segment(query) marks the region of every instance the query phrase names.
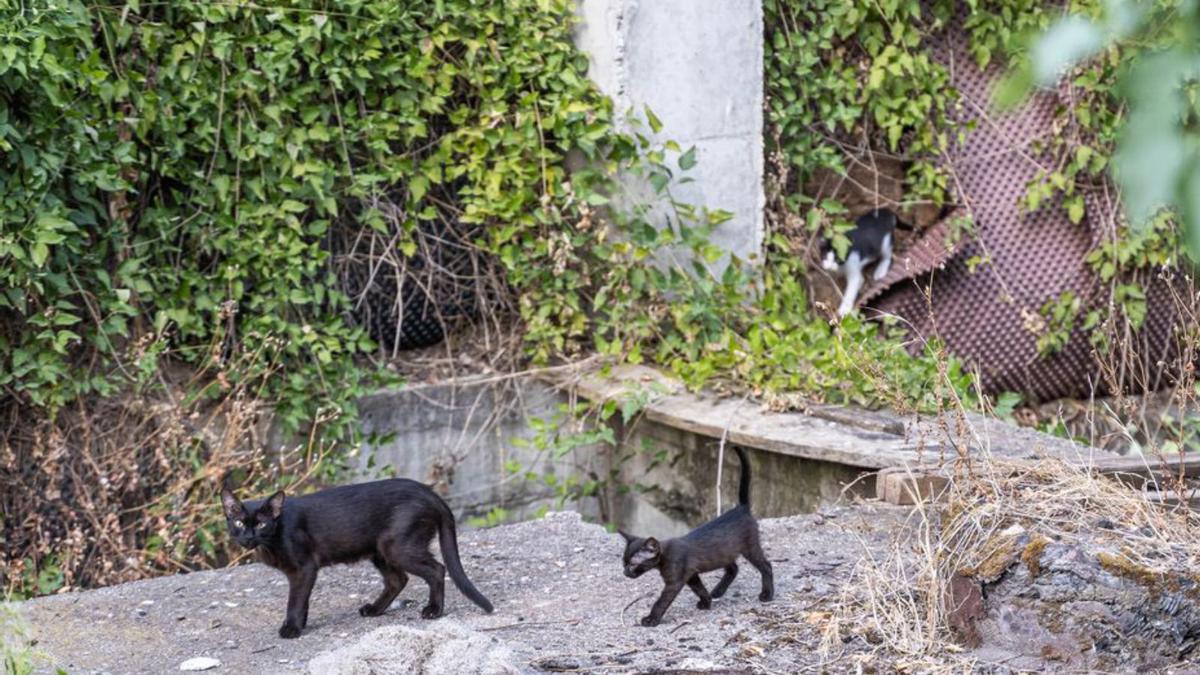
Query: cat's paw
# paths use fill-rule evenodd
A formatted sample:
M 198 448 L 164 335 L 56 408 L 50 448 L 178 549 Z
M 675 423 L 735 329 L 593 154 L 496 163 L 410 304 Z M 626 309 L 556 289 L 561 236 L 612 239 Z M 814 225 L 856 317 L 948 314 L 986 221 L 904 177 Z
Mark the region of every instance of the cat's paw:
M 712 605 L 711 600 L 699 600 L 696 606 L 698 608 L 696 609 L 705 610 L 711 609 Z
M 640 619 L 640 624 L 645 627 L 654 627 L 660 625 L 661 619 L 653 616 L 649 615 Z
M 386 611 L 386 607 L 382 610 L 377 610 L 372 602 L 359 607 L 359 615 L 365 617 L 374 617 L 383 615 Z
M 443 615 L 443 611 L 442 607 L 437 606 L 430 604 L 423 608 L 421 612 L 421 617 L 424 619 L 435 619 L 440 617 Z
M 763 590 L 759 596 L 759 600 L 763 602 L 768 602 L 773 600 L 774 594 L 773 590 Z
M 714 590 L 710 595 L 713 600 L 723 597 L 726 591 L 723 589 L 718 590 Z
M 301 628 L 295 625 L 286 622 L 279 630 L 279 637 L 286 639 L 291 639 L 298 638 L 301 633 Z

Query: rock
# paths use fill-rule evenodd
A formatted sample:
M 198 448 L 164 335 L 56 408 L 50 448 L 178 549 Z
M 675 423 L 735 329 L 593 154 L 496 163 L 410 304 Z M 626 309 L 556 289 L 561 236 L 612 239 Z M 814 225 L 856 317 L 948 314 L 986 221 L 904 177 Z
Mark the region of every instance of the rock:
M 481 632 L 471 630 L 452 620 L 444 619 L 434 628 L 426 630 L 397 625 L 378 629 L 349 645 L 319 654 L 308 663 L 308 672 L 314 675 L 365 675 L 383 672 L 406 672 L 502 675 L 519 673 L 518 661 L 507 645 Z
M 537 660 L 533 664 L 537 669 L 550 672 L 567 672 L 576 671 L 583 667 L 582 663 L 578 658 L 555 656 Z
M 1200 612 L 1193 600 L 1198 588 L 1189 571 L 1163 572 L 1146 568 L 1141 564 L 1083 538 L 1072 542 L 1040 541 L 1038 555 L 1016 559 L 994 582 L 985 582 L 981 614 L 972 593 L 966 603 L 983 646 L 1073 669 L 1127 672 L 1157 670 L 1179 663 L 1200 646 Z
M 981 641 L 976 622 L 984 616 L 984 603 L 980 585 L 977 581 L 960 573 L 951 577 L 948 589 L 947 608 L 947 621 L 952 631 L 961 642 L 970 647 L 978 647 Z
M 180 664 L 179 670 L 184 671 L 204 671 L 219 667 L 221 662 L 216 659 L 208 657 L 196 657 L 187 660 Z

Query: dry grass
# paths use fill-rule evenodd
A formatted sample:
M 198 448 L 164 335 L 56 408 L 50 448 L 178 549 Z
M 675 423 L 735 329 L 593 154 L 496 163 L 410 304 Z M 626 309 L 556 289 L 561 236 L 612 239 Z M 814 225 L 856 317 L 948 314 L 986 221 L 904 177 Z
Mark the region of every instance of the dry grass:
M 949 581 L 962 573 L 980 581 L 993 581 L 1013 564 L 1035 565 L 1046 541 L 1085 543 L 1109 569 L 1134 571 L 1138 575 L 1161 578 L 1169 574 L 1191 574 L 1200 564 L 1200 516 L 1186 508 L 1168 508 L 1148 502 L 1139 491 L 1085 467 L 1050 458 L 1031 465 L 977 458 L 967 467 L 965 461 L 955 465 L 955 476 L 938 500 L 919 503 L 885 557 L 864 555 L 838 599 L 825 631 L 823 649 L 828 654 L 842 651 L 846 640 L 857 637 L 892 657 L 924 660 L 925 665 L 964 666 L 963 648 L 952 629 Z
M 286 475 L 290 484 L 304 480 L 331 450 L 317 443 L 317 431 L 331 419 L 315 419 L 310 437 L 285 441 L 270 434 L 270 410 L 260 396 L 267 381 L 278 374 L 275 367 L 257 370 L 257 364 L 275 362 L 267 354 L 249 353 L 231 359 L 216 373 L 180 369 L 176 381 L 164 374 L 152 387 L 103 398 L 80 399 L 51 416 L 9 400 L 0 409 L 0 531 L 4 543 L 0 566 L 0 595 L 14 597 L 113 584 L 168 573 L 219 566 L 231 560 L 216 494 L 223 475 L 235 471 L 247 485 L 274 482 Z M 234 371 L 252 368 L 255 375 L 240 378 Z

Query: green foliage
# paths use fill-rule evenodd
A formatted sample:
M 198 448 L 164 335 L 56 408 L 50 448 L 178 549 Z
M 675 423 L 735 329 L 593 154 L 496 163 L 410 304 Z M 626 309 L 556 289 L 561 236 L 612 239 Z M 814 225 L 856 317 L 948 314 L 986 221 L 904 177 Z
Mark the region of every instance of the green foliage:
M 671 310 L 676 331 L 663 339 L 657 357 L 690 384 L 699 385 L 715 377 L 734 381 L 760 395 L 783 395 L 797 392 L 817 401 L 875 407 L 886 405 L 904 409 L 936 410 L 953 394 L 969 405 L 976 400 L 969 375 L 936 344 L 929 344 L 916 359 L 905 350 L 904 331 L 890 322 L 874 323 L 852 316 L 834 324 L 812 313 L 802 281 L 803 266 L 789 255 L 770 256 L 760 279 L 761 293 L 753 304 L 743 303 L 734 289 L 752 287 L 754 270 L 731 267 L 720 281 L 708 280 L 697 282 L 703 302 L 690 301 Z M 775 242 L 775 249 L 785 249 L 785 242 Z
M 964 13 L 969 50 L 981 68 L 996 62 L 1011 64 L 1013 73 L 1000 85 L 997 102 L 1010 106 L 1022 100 L 1034 84 L 1050 84 L 1066 72 L 1070 94 L 1057 112 L 1053 129 L 1030 148 L 1045 169 L 1028 185 L 1022 203 L 1024 209 L 1061 208 L 1072 223 L 1081 223 L 1086 213 L 1085 193 L 1102 194 L 1106 173 L 1113 169 L 1135 227 L 1119 222 L 1117 235 L 1098 243 L 1088 260 L 1112 290 L 1109 304 L 1136 330 L 1146 315 L 1144 292 L 1134 279 L 1138 272 L 1180 262 L 1180 239 L 1168 211 L 1148 219 L 1159 206 L 1171 203 L 1186 220 L 1193 169 L 1197 112 L 1195 39 L 1196 7 L 1171 0 L 1149 3 L 1072 0 L 1066 20 L 1059 6 L 1033 0 L 970 0 Z M 956 125 L 947 112 L 966 104 L 949 85 L 946 71 L 927 57 L 928 48 L 956 8 L 952 3 L 883 2 L 803 3 L 766 2 L 768 119 L 775 128 L 779 154 L 794 178 L 787 186 L 786 208 L 799 213 L 810 231 L 832 237 L 836 247 L 843 224 L 836 204 L 806 204 L 798 189 L 818 168 L 846 174 L 845 156 L 867 150 L 898 156 L 907 163 L 905 201 L 944 200 L 946 182 L 934 162 L 939 152 L 972 130 Z M 1083 326 L 1097 342 L 1107 309 L 1082 314 L 1082 302 L 1050 299 L 1041 310 L 1038 347 L 1043 356 L 1063 348 L 1073 326 Z M 972 269 L 991 261 L 980 258 L 969 261 Z M 1127 120 L 1122 103 L 1130 104 Z
M 509 510 L 502 507 L 494 507 L 482 516 L 468 518 L 467 522 L 470 526 L 478 528 L 488 528 L 503 524 L 509 521 L 512 515 Z
M 1060 352 L 1068 343 L 1071 333 L 1075 327 L 1075 320 L 1082 307 L 1082 300 L 1071 291 L 1065 291 L 1056 299 L 1047 301 L 1043 306 L 1040 313 L 1044 321 L 1038 336 L 1036 345 L 1039 355 L 1044 356 Z
M 385 229 L 376 199 L 393 201 L 404 215 L 397 247 L 411 254 L 411 233 L 421 222 L 443 217 L 493 225 L 481 245 L 501 258 L 518 290 L 533 343 L 562 349 L 585 334 L 584 271 L 574 262 L 598 235 L 567 226 L 583 206 L 605 200 L 591 189 L 625 148 L 612 132 L 610 106 L 585 80 L 586 60 L 570 44 L 572 5 L 564 0 L 510 3 L 503 11 L 463 0 L 404 3 L 352 0 L 333 7 L 305 1 L 277 7 L 199 2 L 112 5 L 4 0 L 0 4 L 0 148 L 4 149 L 0 222 L 0 304 L 0 385 L 51 410 L 86 393 L 108 394 L 137 377 L 128 367 L 147 342 L 201 367 L 218 368 L 230 341 L 249 349 L 271 337 L 282 340 L 286 374 L 271 384 L 281 417 L 295 428 L 321 406 L 345 407 L 362 377 L 350 357 L 371 347 L 364 334 L 343 324 L 344 299 L 334 290 L 321 240 L 337 222 Z M 562 158 L 576 149 L 598 165 L 568 181 Z M 155 371 L 154 359 L 139 364 Z
M 1073 182 L 1083 175 L 1098 175 L 1110 166 L 1132 228 L 1122 227 L 1121 240 L 1109 248 L 1172 250 L 1172 255 L 1153 254 L 1155 258 L 1173 257 L 1178 243 L 1172 228 L 1164 228 L 1160 209 L 1169 208 L 1184 221 L 1193 258 L 1200 250 L 1200 208 L 1195 208 L 1193 184 L 1200 180 L 1200 148 L 1194 126 L 1200 112 L 1196 86 L 1200 78 L 1200 52 L 1196 48 L 1196 27 L 1200 12 L 1195 4 L 1168 0 L 1145 2 L 1118 0 L 1111 2 L 1073 2 L 1071 15 L 1056 21 L 1034 39 L 1023 40 L 1020 46 L 1029 48 L 1016 63 L 998 100 L 1008 106 L 1022 101 L 1035 86 L 1050 86 L 1065 75 L 1078 92 L 1070 117 L 1077 128 L 1075 155 L 1062 171 L 1047 175 L 1065 195 L 1071 195 Z M 1106 277 L 1113 276 L 1115 262 L 1132 263 L 1136 254 L 1112 252 L 1096 259 Z M 1075 222 L 1082 214 L 1082 199 L 1066 200 Z M 1141 258 L 1132 266 L 1117 269 L 1132 269 L 1146 262 Z
M 30 636 L 27 625 L 15 608 L 6 604 L 0 604 L 0 671 L 8 675 L 30 675 L 46 668 L 47 660 L 37 652 L 35 646 L 37 641 Z M 65 675 L 65 671 L 58 669 L 54 673 Z
M 787 0 L 767 0 L 764 4 L 766 35 L 765 76 L 768 95 L 768 121 L 777 128 L 782 159 L 799 172 L 801 183 L 820 167 L 846 172 L 841 142 L 857 148 L 866 139 L 874 149 L 901 154 L 913 161 L 908 170 L 909 191 L 912 199 L 944 199 L 947 179 L 931 161 L 950 139 L 947 114 L 955 99 L 946 69 L 933 62 L 923 48 L 928 34 L 942 25 L 947 11 L 939 5 L 932 13 L 923 10 L 919 0 L 791 2 Z

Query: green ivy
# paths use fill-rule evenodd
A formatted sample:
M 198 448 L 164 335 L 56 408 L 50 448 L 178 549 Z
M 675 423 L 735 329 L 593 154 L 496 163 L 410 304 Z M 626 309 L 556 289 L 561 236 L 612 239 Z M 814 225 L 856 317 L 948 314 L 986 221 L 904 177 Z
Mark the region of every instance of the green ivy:
M 0 1 L 0 248 L 0 387 L 34 405 L 53 409 L 86 394 L 108 395 L 156 370 L 162 353 L 214 374 L 233 343 L 250 352 L 268 340 L 280 341 L 285 367 L 271 393 L 284 420 L 298 427 L 324 406 L 347 407 L 363 375 L 352 356 L 372 348 L 365 334 L 342 321 L 345 302 L 331 279 L 322 238 L 337 224 L 384 229 L 382 216 L 365 205 L 382 196 L 399 204 L 404 215 L 398 248 L 412 254 L 411 232 L 423 222 L 444 216 L 489 225 L 483 246 L 504 261 L 514 287 L 528 291 L 521 304 L 534 344 L 563 349 L 583 336 L 589 320 L 579 294 L 587 282 L 572 257 L 598 235 L 566 226 L 588 205 L 605 201 L 591 188 L 631 144 L 613 133 L 611 106 L 586 80 L 586 60 L 571 44 L 573 5 L 566 0 L 515 1 L 501 8 L 466 0 L 398 3 L 352 0 L 335 4 L 303 0 L 267 5 L 191 2 L 94 5 L 70 0 Z M 568 182 L 562 159 L 574 149 L 598 166 Z M 552 274 L 557 256 L 565 256 L 564 274 Z
M 776 128 L 781 158 L 798 172 L 800 184 L 820 167 L 845 173 L 843 144 L 859 148 L 865 138 L 873 149 L 912 160 L 908 169 L 909 195 L 914 199 L 943 200 L 947 192 L 946 178 L 933 161 L 952 137 L 947 115 L 955 99 L 946 69 L 933 61 L 925 49 L 927 36 L 945 23 L 945 3 L 937 3 L 932 13 L 917 0 L 791 2 L 787 0 L 767 0 L 764 4 L 766 31 L 765 73 L 769 123 Z

